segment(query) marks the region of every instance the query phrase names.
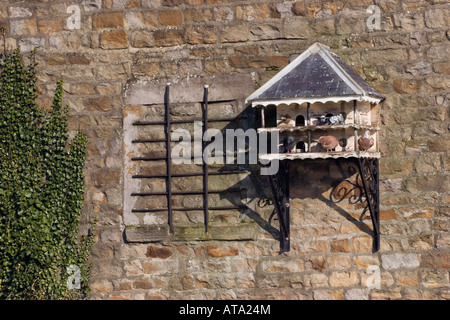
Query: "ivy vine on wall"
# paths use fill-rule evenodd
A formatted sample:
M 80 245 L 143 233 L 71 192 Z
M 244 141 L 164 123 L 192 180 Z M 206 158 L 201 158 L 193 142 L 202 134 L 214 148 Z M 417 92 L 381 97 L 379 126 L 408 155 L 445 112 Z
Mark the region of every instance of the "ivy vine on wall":
M 5 51 L 0 60 L 0 299 L 80 299 L 88 297 L 90 269 L 89 258 L 93 235 L 80 236 L 79 231 L 80 218 L 84 201 L 84 168 L 87 138 L 79 132 L 70 141 L 67 126 L 69 114 L 68 106 L 62 107 L 62 80 L 57 83 L 52 107 L 48 110 L 40 108 L 36 102 L 37 97 L 35 51 L 30 54 L 29 62 L 25 63 L 20 51 L 16 50 L 9 53 Z

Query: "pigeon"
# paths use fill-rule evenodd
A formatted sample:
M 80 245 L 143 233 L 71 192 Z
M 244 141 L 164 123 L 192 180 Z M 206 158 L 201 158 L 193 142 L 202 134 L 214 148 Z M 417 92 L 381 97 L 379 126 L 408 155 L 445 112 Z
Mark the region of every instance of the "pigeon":
M 287 153 L 291 153 L 294 148 L 296 144 L 295 142 L 295 138 L 291 136 L 286 136 L 285 138 L 284 136 L 283 142 L 284 152 Z
M 328 125 L 330 124 L 329 119 L 329 118 L 324 115 L 321 115 L 319 119 L 319 124 L 322 125 Z
M 367 130 L 364 135 L 359 137 L 358 142 L 360 149 L 364 150 L 365 151 L 369 149 L 374 145 L 374 141 L 373 137 L 370 136 L 370 132 Z
M 331 151 L 337 147 L 339 143 L 338 139 L 336 137 L 332 136 L 323 136 L 318 139 L 319 140 L 313 140 L 319 143 L 327 152 Z
M 277 126 L 278 127 L 290 127 L 294 125 L 291 125 L 291 120 L 293 120 L 289 117 L 291 116 L 286 115 L 286 116 L 281 117 L 281 121 L 280 122 Z
M 332 125 L 344 124 L 344 119 L 342 114 L 337 114 L 339 115 L 329 117 L 329 123 Z

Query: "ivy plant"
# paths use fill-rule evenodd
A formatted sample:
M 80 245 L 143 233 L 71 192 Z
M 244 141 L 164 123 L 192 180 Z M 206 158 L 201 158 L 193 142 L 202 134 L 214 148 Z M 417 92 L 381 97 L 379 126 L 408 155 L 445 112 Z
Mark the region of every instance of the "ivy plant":
M 1 54 L 0 61 L 0 299 L 88 299 L 90 267 L 89 257 L 93 238 L 92 234 L 81 236 L 79 232 L 80 218 L 84 201 L 84 168 L 86 153 L 87 137 L 79 132 L 70 140 L 67 126 L 69 114 L 68 106 L 62 106 L 63 84 L 61 80 L 57 83 L 53 103 L 49 109 L 40 108 L 36 101 L 37 96 L 35 50 L 31 53 L 26 63 L 19 50 Z

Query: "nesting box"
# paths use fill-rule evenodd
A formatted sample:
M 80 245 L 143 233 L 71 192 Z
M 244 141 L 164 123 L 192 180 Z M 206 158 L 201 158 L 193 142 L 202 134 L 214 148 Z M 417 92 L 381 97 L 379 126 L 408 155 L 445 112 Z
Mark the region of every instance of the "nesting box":
M 380 103 L 386 98 L 375 89 L 367 83 L 326 46 L 316 42 L 260 88 L 248 97 L 246 101 L 254 107 L 260 108 L 261 125 L 258 132 L 279 131 L 279 153 L 259 154 L 260 159 L 303 159 L 324 158 L 357 157 L 379 158 L 379 143 Z

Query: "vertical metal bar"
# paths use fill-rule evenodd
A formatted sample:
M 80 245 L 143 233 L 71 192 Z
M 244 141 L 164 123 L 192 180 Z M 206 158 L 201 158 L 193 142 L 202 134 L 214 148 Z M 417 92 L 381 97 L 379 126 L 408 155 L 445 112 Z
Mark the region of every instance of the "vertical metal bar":
M 286 252 L 290 250 L 290 187 L 289 182 L 290 184 L 289 173 L 289 167 L 290 161 L 285 161 L 284 172 L 284 177 L 285 187 L 284 185 L 285 190 L 284 194 L 285 200 L 284 198 L 284 203 L 285 217 L 284 215 L 285 230 L 286 234 L 285 235 L 283 250 Z
M 167 171 L 166 184 L 167 196 L 168 216 L 169 232 L 172 233 L 173 231 L 172 202 L 171 176 L 172 175 L 171 170 L 171 151 L 170 144 L 171 138 L 170 107 L 169 97 L 170 87 L 170 82 L 166 86 L 164 99 L 165 109 L 166 134 L 166 165 Z
M 307 119 L 306 124 L 307 126 L 311 125 L 310 110 L 310 104 L 308 101 L 307 106 Z M 308 129 L 307 133 L 308 147 L 308 152 L 311 152 L 311 133 Z
M 373 168 L 372 168 L 374 184 L 374 191 L 373 189 L 374 195 L 374 218 L 376 227 L 373 228 L 377 231 L 376 232 L 374 242 L 374 251 L 378 251 L 380 247 L 380 229 L 379 208 L 379 202 L 380 204 L 379 195 L 379 161 L 377 158 L 373 159 Z
M 356 126 L 354 129 L 354 151 L 358 151 L 359 150 L 358 141 L 358 136 Z M 354 124 L 356 124 L 356 116 L 357 104 L 357 100 L 353 100 L 353 112 Z
M 204 158 L 203 160 L 203 176 L 204 198 L 204 216 L 205 232 L 208 233 L 209 216 L 208 205 L 209 207 L 208 194 L 208 165 Z M 208 123 L 208 85 L 204 85 L 203 108 L 203 134 L 202 152 L 203 154 L 206 146 L 205 138 L 204 136 L 207 129 Z

